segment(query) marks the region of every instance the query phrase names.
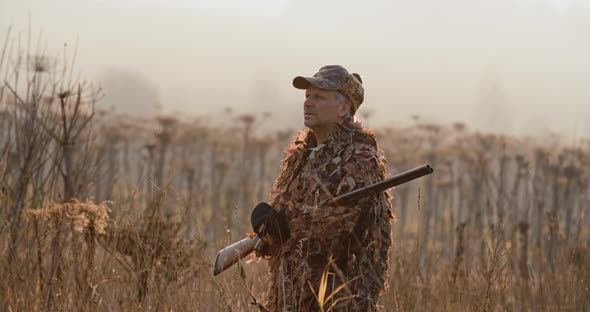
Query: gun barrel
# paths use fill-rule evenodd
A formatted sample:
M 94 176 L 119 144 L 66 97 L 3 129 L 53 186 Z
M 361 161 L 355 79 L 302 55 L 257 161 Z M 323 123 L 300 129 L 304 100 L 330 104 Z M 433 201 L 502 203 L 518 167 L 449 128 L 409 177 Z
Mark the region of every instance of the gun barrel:
M 369 194 L 383 191 L 429 174 L 433 172 L 432 167 L 427 164 L 422 166 L 414 168 L 379 182 L 353 191 L 334 198 L 326 202 L 326 205 L 335 206 L 347 204 L 366 196 Z

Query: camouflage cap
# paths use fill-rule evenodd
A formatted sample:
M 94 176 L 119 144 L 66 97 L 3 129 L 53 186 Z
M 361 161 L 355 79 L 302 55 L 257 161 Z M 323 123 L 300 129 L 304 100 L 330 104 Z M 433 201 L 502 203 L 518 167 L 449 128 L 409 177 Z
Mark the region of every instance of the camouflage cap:
M 356 111 L 362 103 L 364 99 L 364 90 L 361 77 L 355 73 L 351 74 L 343 67 L 339 65 L 328 65 L 319 69 L 319 71 L 311 77 L 298 76 L 293 79 L 293 87 L 300 89 L 307 89 L 312 85 L 320 89 L 329 90 L 335 90 L 341 92 L 351 103 L 353 107 L 353 111 Z

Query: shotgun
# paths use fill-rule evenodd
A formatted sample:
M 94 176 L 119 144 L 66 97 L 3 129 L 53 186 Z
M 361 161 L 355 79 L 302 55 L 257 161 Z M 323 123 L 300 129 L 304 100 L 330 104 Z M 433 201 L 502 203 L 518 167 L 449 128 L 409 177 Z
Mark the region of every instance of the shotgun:
M 319 205 L 328 206 L 338 206 L 352 203 L 368 195 L 384 191 L 388 189 L 408 182 L 429 174 L 433 172 L 433 168 L 427 164 L 396 175 L 382 181 L 350 192 L 333 198 Z M 217 254 L 214 266 L 214 276 L 218 275 L 254 251 L 261 248 L 262 241 L 257 235 L 249 235 L 249 236 L 231 245 L 220 250 Z

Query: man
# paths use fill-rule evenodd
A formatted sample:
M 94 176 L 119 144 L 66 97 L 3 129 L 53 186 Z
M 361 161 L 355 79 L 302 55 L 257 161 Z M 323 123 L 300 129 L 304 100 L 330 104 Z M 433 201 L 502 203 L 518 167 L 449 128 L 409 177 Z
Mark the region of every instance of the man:
M 325 200 L 380 181 L 386 178 L 385 159 L 377 146 L 374 134 L 354 121 L 354 115 L 364 99 L 364 91 L 360 75 L 350 74 L 342 65 L 323 66 L 313 77 L 296 77 L 293 81 L 294 88 L 305 89 L 304 114 L 304 123 L 307 129 L 299 134 L 287 151 L 287 157 L 283 160 L 280 173 L 272 190 L 270 203 L 276 213 L 282 219 L 280 230 L 263 232 L 264 249 L 258 255 L 268 257 L 271 275 L 266 307 L 271 311 L 319 311 L 322 304 L 325 311 L 331 308 L 337 311 L 376 311 L 378 297 L 384 288 L 388 267 L 388 255 L 392 242 L 390 230 L 392 217 L 389 195 L 384 192 L 366 197 L 349 206 L 329 207 L 320 205 Z

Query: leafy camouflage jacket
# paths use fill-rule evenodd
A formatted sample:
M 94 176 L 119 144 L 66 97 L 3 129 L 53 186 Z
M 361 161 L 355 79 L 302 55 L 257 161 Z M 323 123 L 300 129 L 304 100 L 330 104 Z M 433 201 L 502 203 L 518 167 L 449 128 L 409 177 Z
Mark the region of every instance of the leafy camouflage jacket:
M 366 197 L 352 205 L 333 207 L 319 205 L 322 201 L 380 181 L 386 178 L 386 161 L 377 146 L 374 134 L 355 123 L 339 127 L 324 144 L 317 145 L 314 134 L 309 130 L 301 132 L 290 147 L 286 150 L 287 156 L 282 163 L 281 170 L 271 193 L 271 205 L 276 209 L 282 207 L 287 209 L 287 217 L 291 234 L 289 239 L 271 246 L 267 253 L 271 275 L 266 307 L 271 311 L 319 311 L 319 302 L 323 302 L 324 310 L 329 311 L 331 307 L 338 311 L 377 311 L 376 302 L 380 293 L 384 289 L 388 266 L 388 253 L 392 243 L 391 234 L 391 221 L 393 217 L 391 210 L 390 196 L 384 192 Z

